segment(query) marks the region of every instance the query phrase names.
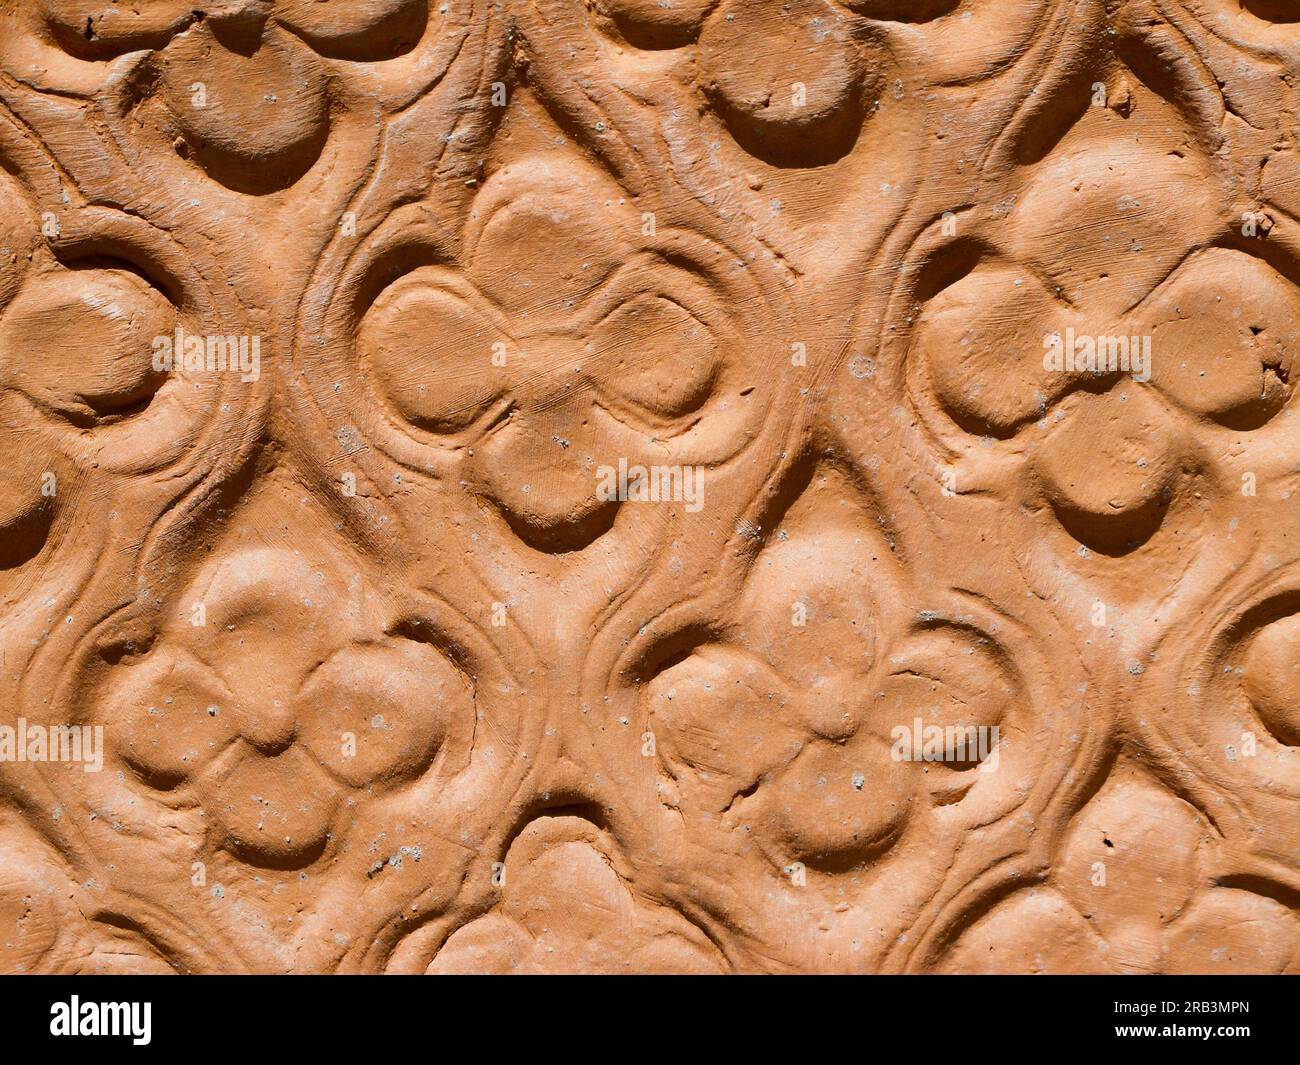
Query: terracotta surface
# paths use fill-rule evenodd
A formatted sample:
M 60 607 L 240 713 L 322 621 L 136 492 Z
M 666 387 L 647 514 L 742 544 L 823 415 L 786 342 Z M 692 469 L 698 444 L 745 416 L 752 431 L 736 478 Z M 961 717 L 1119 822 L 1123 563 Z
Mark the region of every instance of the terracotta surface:
M 1300 403 L 1294 394 L 1300 314 L 1300 5 L 1288 0 L 317 0 L 0 0 L 0 968 L 7 972 L 1276 972 L 1300 970 Z

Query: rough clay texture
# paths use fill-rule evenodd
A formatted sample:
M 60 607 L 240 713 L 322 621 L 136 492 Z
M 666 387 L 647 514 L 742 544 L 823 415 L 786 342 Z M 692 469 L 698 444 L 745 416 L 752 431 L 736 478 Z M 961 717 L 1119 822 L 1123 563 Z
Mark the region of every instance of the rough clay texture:
M 1293 362 L 1300 322 L 1299 5 L 1292 0 L 114 0 L 0 0 L 0 724 L 0 969 L 10 972 L 1293 972 L 1300 968 L 1300 417 Z M 1050 337 L 1129 338 L 1148 369 L 1051 365 Z M 899 756 L 898 735 L 916 725 L 996 735 L 992 749 L 930 760 Z M 40 758 L 32 728 L 102 727 L 102 767 Z M 666 501 L 601 488 L 619 466 L 681 473 Z M 247 355 L 256 341 L 260 367 L 213 365 L 211 338 Z M 157 367 L 158 338 L 176 341 L 176 364 Z

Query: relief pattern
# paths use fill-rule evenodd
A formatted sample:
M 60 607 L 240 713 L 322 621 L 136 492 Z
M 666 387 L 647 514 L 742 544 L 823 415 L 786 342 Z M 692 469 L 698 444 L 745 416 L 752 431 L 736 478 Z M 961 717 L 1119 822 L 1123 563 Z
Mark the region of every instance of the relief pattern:
M 1300 6 L 1290 0 L 174 0 L 0 0 L 0 726 L 0 943 L 2 972 L 836 972 L 1300 972 L 1300 366 Z M 42 757 L 31 736 L 102 731 L 101 766 Z M 608 486 L 611 471 L 667 471 L 681 493 L 656 502 Z M 939 760 L 917 753 L 932 728 L 994 741 Z

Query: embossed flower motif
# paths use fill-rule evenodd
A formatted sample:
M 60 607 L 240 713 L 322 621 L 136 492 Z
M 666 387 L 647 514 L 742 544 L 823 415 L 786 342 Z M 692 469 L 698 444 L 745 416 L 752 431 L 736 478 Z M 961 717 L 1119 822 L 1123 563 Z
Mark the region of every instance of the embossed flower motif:
M 726 971 L 725 959 L 703 933 L 670 908 L 654 904 L 633 889 L 634 875 L 606 833 L 581 817 L 547 816 L 529 824 L 512 843 L 499 874 L 500 901 L 491 912 L 454 931 L 427 968 L 431 974 L 681 973 L 714 974 Z
M 1300 613 L 1291 613 L 1267 624 L 1254 634 L 1245 652 L 1244 674 L 1244 690 L 1254 709 L 1273 736 L 1286 745 L 1300 747 L 1300 660 Z
M 714 639 L 672 653 L 671 662 L 646 686 L 640 706 L 661 767 L 660 799 L 692 822 L 729 832 L 750 832 L 778 868 L 794 860 L 827 873 L 853 868 L 891 849 L 934 809 L 970 804 L 989 817 L 1014 792 L 1024 748 L 1011 739 L 1026 692 L 1003 647 L 967 621 L 920 614 L 900 604 L 915 601 L 892 584 L 883 546 L 874 553 L 862 534 L 872 523 L 847 503 L 854 491 L 843 477 L 820 476 L 758 559 L 737 609 L 737 621 Z M 965 747 L 946 742 L 961 734 Z
M 1295 578 L 1284 581 L 1266 597 L 1229 613 L 1212 645 L 1213 650 L 1194 662 L 1195 651 L 1187 651 L 1177 675 L 1186 680 L 1186 714 L 1176 732 L 1162 734 L 1163 741 L 1200 753 L 1200 771 L 1258 791 L 1258 798 L 1277 805 L 1278 813 L 1259 813 L 1262 821 L 1294 816 L 1298 812 L 1294 798 L 1300 794 L 1300 621 Z
M 529 159 L 494 175 L 474 202 L 460 270 L 434 263 L 403 274 L 380 292 L 356 328 L 359 371 L 392 422 L 462 459 L 457 479 L 496 504 L 516 534 L 532 546 L 548 549 L 582 548 L 610 528 L 621 501 L 601 491 L 601 466 L 718 463 L 732 456 L 748 439 L 742 430 L 761 414 L 761 394 L 771 383 L 752 378 L 756 360 L 741 366 L 731 355 L 740 346 L 729 303 L 743 295 L 722 273 L 731 265 L 720 250 L 693 234 L 650 233 L 646 222 L 602 175 L 559 158 Z
M 1291 910 L 1272 898 L 1234 887 L 1217 886 L 1203 871 L 1212 843 L 1206 824 L 1193 808 L 1150 781 L 1135 775 L 1114 775 L 1077 818 L 1047 885 L 1014 892 L 964 933 L 943 965 L 948 971 L 970 973 L 1279 973 L 1296 969 L 1299 930 Z
M 204 425 L 203 413 L 215 405 L 224 383 L 154 370 L 154 338 L 194 327 L 203 317 L 203 308 L 178 294 L 179 282 L 166 272 L 146 240 L 137 241 L 138 228 L 115 212 L 96 208 L 63 217 L 54 236 L 50 213 L 42 220 L 18 182 L 0 173 L 0 194 L 8 198 L 10 216 L 0 221 L 0 245 L 9 251 L 0 262 L 0 444 L 7 442 L 4 477 L 0 479 L 0 571 L 15 569 L 36 556 L 49 540 L 58 512 L 77 495 L 71 489 L 76 468 L 142 472 L 182 458 Z M 158 278 L 172 282 L 168 292 Z
M 1187 481 L 1202 474 L 1210 462 L 1193 440 L 1215 430 L 1242 434 L 1260 429 L 1279 413 L 1293 392 L 1293 354 L 1300 336 L 1300 295 L 1293 284 L 1262 260 L 1235 248 L 1211 245 L 1216 215 L 1190 166 L 1166 159 L 1157 167 L 1132 145 L 1099 143 L 1058 161 L 1029 191 L 1010 217 L 1006 256 L 988 256 L 927 301 L 913 339 L 913 372 L 949 419 L 967 432 L 1009 442 L 1030 433 L 1031 482 L 1066 530 L 1080 543 L 1107 554 L 1123 554 L 1151 538 Z M 1062 176 L 1070 178 L 1077 201 L 1051 200 Z M 1087 213 L 1101 219 L 1095 229 L 1079 229 L 1074 220 Z M 1163 227 L 1175 212 L 1183 224 Z
M 137 52 L 148 52 L 149 88 L 140 104 L 162 132 L 175 139 L 177 151 L 193 156 L 209 175 L 232 189 L 254 192 L 292 184 L 316 162 L 330 129 L 329 71 L 322 59 L 370 62 L 392 58 L 412 49 L 426 31 L 428 0 L 384 0 L 360 5 L 341 0 L 218 0 L 198 8 L 187 0 L 156 0 L 144 5 L 111 4 L 97 0 L 40 0 L 32 14 L 36 34 L 79 59 L 102 61 Z
M 184 616 L 172 618 L 145 652 L 125 655 L 104 684 L 102 700 L 121 759 L 161 802 L 197 802 L 208 820 L 210 842 L 252 864 L 294 869 L 312 862 L 347 821 L 351 807 L 396 789 L 426 773 L 444 744 L 473 716 L 471 691 L 461 673 L 431 644 L 394 633 L 394 620 L 332 565 L 314 569 L 298 553 L 269 548 L 243 551 L 210 568 L 191 587 Z
M 696 46 L 699 88 L 740 145 L 753 156 L 781 165 L 812 166 L 834 161 L 851 149 L 866 118 L 879 108 L 886 91 L 899 99 L 906 89 L 900 77 L 889 80 L 890 70 L 914 70 L 916 62 L 943 55 L 941 78 L 978 78 L 1000 63 L 1004 52 L 1022 46 L 1041 5 L 953 0 L 851 0 L 843 5 L 826 0 L 596 0 L 594 20 L 610 36 L 643 51 Z M 973 69 L 958 41 L 976 37 L 986 42 L 979 65 Z

